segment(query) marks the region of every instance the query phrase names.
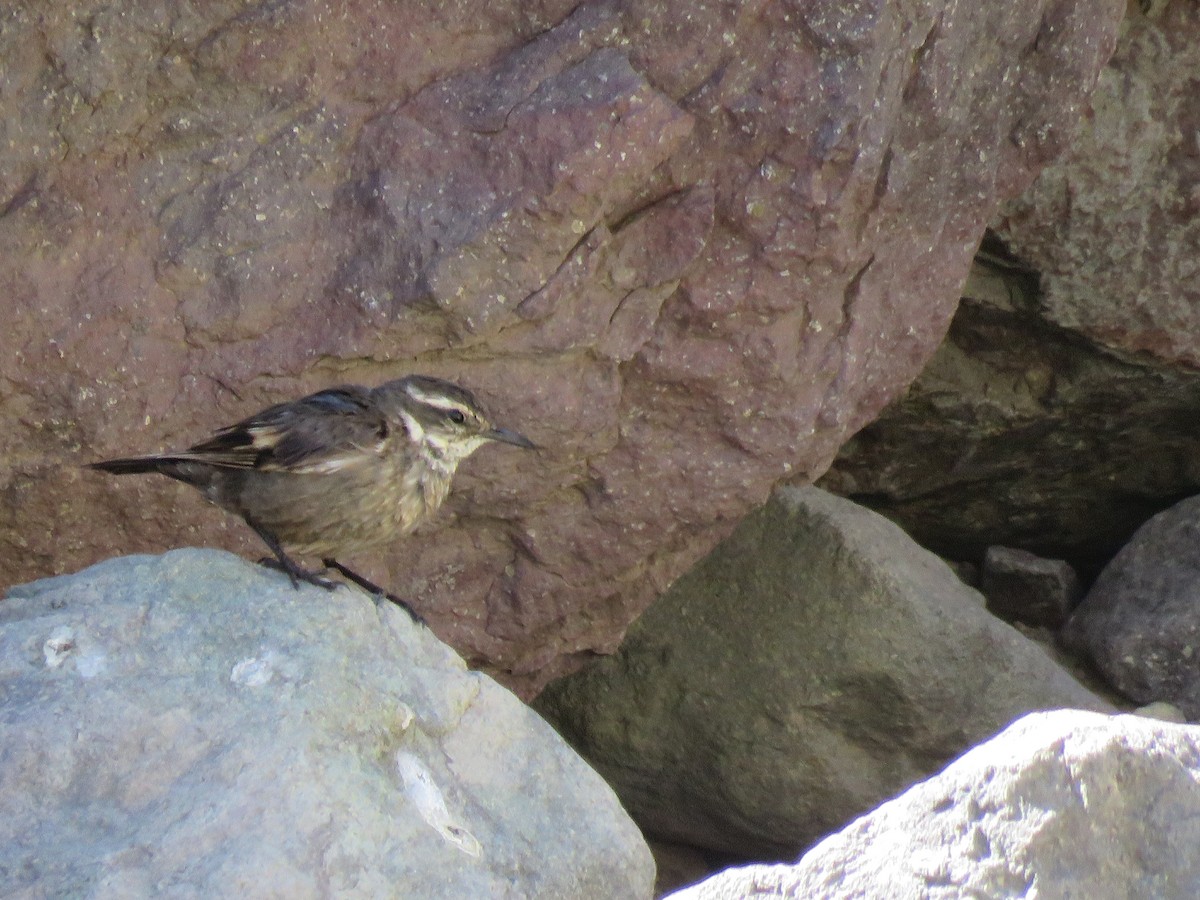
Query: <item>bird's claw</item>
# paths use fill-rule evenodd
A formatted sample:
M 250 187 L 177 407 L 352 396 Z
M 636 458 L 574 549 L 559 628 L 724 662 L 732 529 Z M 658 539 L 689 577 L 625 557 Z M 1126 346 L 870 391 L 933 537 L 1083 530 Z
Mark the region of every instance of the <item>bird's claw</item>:
M 283 572 L 287 575 L 294 589 L 298 589 L 301 581 L 331 591 L 344 585 L 340 582 L 324 578 L 319 573 L 307 570 L 295 565 L 288 565 L 279 560 L 272 557 L 263 557 L 258 561 L 261 566 Z

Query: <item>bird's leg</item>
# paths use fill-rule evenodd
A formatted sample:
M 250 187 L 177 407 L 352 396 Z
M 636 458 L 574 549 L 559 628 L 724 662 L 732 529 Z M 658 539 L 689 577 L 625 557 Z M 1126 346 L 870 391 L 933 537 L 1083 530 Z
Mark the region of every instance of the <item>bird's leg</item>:
M 385 598 L 404 609 L 416 624 L 427 625 L 425 621 L 412 607 L 408 602 L 389 592 L 332 558 L 325 558 L 322 563 L 328 568 L 335 570 L 367 592 L 378 597 Z
M 306 570 L 289 557 L 273 534 L 247 518 L 247 523 L 260 537 L 272 552 L 276 558 L 265 557 L 258 562 L 269 568 L 274 568 L 287 574 L 294 589 L 298 589 L 300 580 L 330 590 L 339 587 L 338 583 L 322 577 L 317 573 Z

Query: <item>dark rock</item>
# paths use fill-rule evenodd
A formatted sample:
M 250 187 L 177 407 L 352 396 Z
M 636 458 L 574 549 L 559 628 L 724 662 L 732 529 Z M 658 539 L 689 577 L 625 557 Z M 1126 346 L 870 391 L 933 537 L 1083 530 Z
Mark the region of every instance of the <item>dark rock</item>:
M 1185 900 L 1200 895 L 1200 869 L 1195 852 L 1200 832 L 1200 729 L 1125 716 L 1109 717 L 1072 709 L 1029 715 L 992 740 L 970 751 L 943 771 L 817 845 L 794 865 L 758 865 L 730 870 L 670 896 L 671 900 L 723 900 L 734 896 L 776 900 L 907 897 L 953 900 L 965 897 L 1138 897 Z
M 934 550 L 952 558 L 980 560 L 987 546 L 998 543 L 1069 561 L 1089 582 L 1145 519 L 1200 490 L 1200 378 L 1197 374 L 1200 320 L 1195 260 L 1200 258 L 1200 152 L 1195 137 L 1200 119 L 1200 6 L 1176 2 L 1131 5 L 1115 55 L 1102 74 L 1078 139 L 1022 196 L 1007 203 L 993 221 L 994 237 L 974 271 L 946 341 L 907 395 L 851 441 L 822 485 L 882 512 Z
M 700 850 L 689 846 L 658 841 L 649 841 L 648 844 L 654 856 L 657 874 L 655 885 L 655 896 L 659 897 L 670 892 L 701 881 L 723 867 L 714 865 L 708 859 Z
M 16 587 L 0 606 L 0 882 L 9 896 L 384 897 L 651 897 L 654 870 L 649 850 L 609 789 L 529 708 L 485 676 L 467 671 L 459 658 L 398 608 L 354 590 L 292 589 L 285 577 L 215 551 L 180 550 L 161 556 L 114 559 L 80 573 Z
M 330 11 L 326 3 L 162 5 L 122 2 L 18 7 L 6 15 L 0 42 L 7 87 L 0 100 L 0 291 L 8 303 L 6 352 L 0 355 L 0 584 L 66 569 L 115 553 L 200 542 L 260 553 L 245 530 L 168 484 L 120 485 L 77 472 L 80 461 L 182 445 L 269 403 L 342 381 L 377 383 L 416 370 L 473 387 L 497 415 L 547 448 L 537 461 L 479 454 L 447 512 L 459 523 L 409 540 L 385 558 L 347 561 L 414 602 L 443 637 L 526 695 L 593 654 L 613 651 L 630 620 L 787 476 L 810 479 L 917 374 L 943 335 L 985 221 L 1066 146 L 1112 42 L 1124 3 L 1069 0 L 919 5 L 611 0 L 499 0 L 466 16 L 457 5 L 370 1 Z
M 1070 648 L 1086 654 L 1115 688 L 1141 704 L 1164 700 L 1178 707 L 1192 720 L 1200 718 L 1200 674 L 1195 661 L 1200 648 L 1200 497 L 1191 498 L 1152 518 L 1108 564 L 1068 622 L 1061 636 Z
M 1048 560 L 1019 549 L 996 546 L 988 548 L 982 569 L 979 589 L 986 598 L 988 609 L 1006 621 L 1019 621 L 1028 625 L 1056 628 L 1063 624 L 1081 596 L 1079 580 L 1073 568 L 1063 560 Z
M 980 575 L 980 566 L 972 561 L 956 560 L 946 560 L 947 564 L 957 577 L 966 585 L 974 588 L 978 588 Z
M 548 687 L 536 704 L 612 784 L 646 833 L 752 860 L 787 858 L 944 765 L 949 759 L 1033 709 L 1066 707 L 1111 708 L 1058 667 L 1042 649 L 984 610 L 980 597 L 885 518 L 810 487 L 779 490 L 767 506 L 747 518 L 707 560 L 683 577 L 634 624 L 618 653 Z
M 1090 581 L 1146 518 L 1200 488 L 1200 435 L 1193 423 L 1200 404 L 1200 375 L 1143 361 L 1123 360 L 1000 300 L 995 288 L 973 280 L 945 341 L 905 397 L 849 441 L 820 486 L 873 508 L 900 524 L 921 543 L 946 557 L 982 561 L 987 547 L 997 543 L 1068 561 Z

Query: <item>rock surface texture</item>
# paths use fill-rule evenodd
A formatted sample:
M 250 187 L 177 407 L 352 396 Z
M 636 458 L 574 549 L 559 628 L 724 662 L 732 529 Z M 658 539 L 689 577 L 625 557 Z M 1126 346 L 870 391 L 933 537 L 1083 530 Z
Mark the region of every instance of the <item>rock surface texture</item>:
M 1147 9 L 1145 14 L 1132 13 L 1092 98 L 1088 123 L 1067 153 L 1040 176 L 1030 190 L 1005 206 L 994 227 L 1013 253 L 1038 271 L 1041 284 L 1040 310 L 1046 319 L 1103 346 L 1128 353 L 1144 353 L 1157 360 L 1200 368 L 1200 279 L 1196 279 L 1200 245 L 1200 96 L 1196 89 L 1196 74 L 1200 69 L 1200 8 L 1189 2 L 1159 2 L 1130 5 Z
M 1066 645 L 1088 657 L 1113 686 L 1138 703 L 1167 702 L 1179 708 L 1193 721 L 1200 719 L 1200 677 L 1195 660 L 1200 650 L 1200 562 L 1196 559 L 1200 541 L 1200 496 L 1178 504 L 1147 522 L 1105 568 L 1062 632 Z
M 1195 852 L 1200 833 L 1200 729 L 1126 716 L 1112 717 L 1064 709 L 1026 717 L 989 742 L 969 752 L 940 773 L 820 843 L 794 865 L 756 866 L 729 870 L 702 883 L 670 895 L 671 900 L 866 898 L 885 900 L 957 900 L 961 898 L 1137 897 L 1188 900 L 1200 894 L 1200 869 Z
M 0 284 L 10 310 L 0 369 L 0 582 L 9 584 L 116 553 L 199 543 L 248 549 L 247 532 L 169 484 L 123 485 L 77 471 L 77 463 L 117 453 L 183 446 L 261 406 L 340 381 L 379 382 L 413 370 L 453 378 L 477 390 L 497 415 L 547 448 L 540 462 L 494 452 L 474 458 L 443 525 L 376 560 L 349 560 L 418 605 L 442 637 L 526 695 L 595 652 L 607 653 L 650 600 L 713 545 L 785 475 L 809 480 L 824 471 L 838 447 L 912 380 L 943 336 L 986 220 L 1065 147 L 1112 44 L 1125 3 L 1058 0 L 965 5 L 943 0 L 910 3 L 507 0 L 480 6 L 423 2 L 151 4 L 124 2 L 17 5 L 0 19 L 6 88 L 0 95 Z
M 1042 648 L 985 611 L 982 596 L 963 584 L 945 564 L 878 515 L 814 488 L 787 489 L 750 517 L 700 565 L 683 577 L 634 624 L 618 653 L 548 687 L 536 703 L 611 783 L 646 833 L 746 859 L 788 859 L 851 819 L 936 771 L 950 759 L 1031 710 L 1065 707 L 1111 709 L 1057 666 Z
M 1200 121 L 1200 6 L 1190 2 L 1132 3 L 1116 53 L 1101 76 L 1079 139 L 1018 198 L 1004 205 L 991 225 L 1006 256 L 977 266 L 946 340 L 907 395 L 851 441 L 822 485 L 887 514 L 927 546 L 953 558 L 980 561 L 988 545 L 999 543 L 1070 561 L 1090 580 L 1146 519 L 1200 489 L 1200 375 L 1200 278 L 1200 147 L 1196 136 Z
M 457 656 L 397 608 L 353 590 L 292 589 L 285 578 L 217 551 L 186 550 L 155 557 L 125 557 L 81 572 L 18 587 L 0 605 L 0 883 L 6 896 L 317 898 L 344 897 L 650 898 L 655 871 L 646 845 L 608 787 L 528 708 L 486 676 L 467 671 Z

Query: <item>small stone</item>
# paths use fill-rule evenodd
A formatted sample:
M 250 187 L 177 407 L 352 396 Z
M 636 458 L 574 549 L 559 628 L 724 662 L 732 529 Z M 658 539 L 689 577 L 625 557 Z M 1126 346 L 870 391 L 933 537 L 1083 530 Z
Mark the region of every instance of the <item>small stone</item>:
M 1082 596 L 1079 579 L 1073 567 L 1065 561 L 1046 559 L 1024 550 L 999 546 L 988 547 L 982 568 L 979 589 L 987 599 L 987 607 L 994 614 L 1007 621 L 1052 628 L 1061 627 Z

